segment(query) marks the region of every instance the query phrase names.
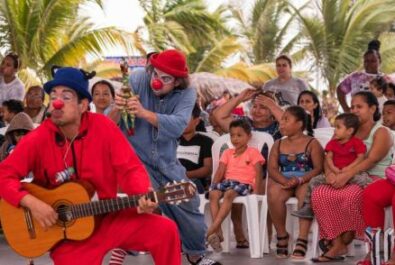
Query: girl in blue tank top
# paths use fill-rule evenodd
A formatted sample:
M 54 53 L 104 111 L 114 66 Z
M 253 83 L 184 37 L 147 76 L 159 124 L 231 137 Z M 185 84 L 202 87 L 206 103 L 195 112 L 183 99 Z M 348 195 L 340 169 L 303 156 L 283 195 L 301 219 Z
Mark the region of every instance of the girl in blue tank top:
M 320 144 L 313 136 L 313 132 L 311 125 L 310 115 L 300 106 L 290 106 L 284 113 L 280 122 L 280 132 L 285 137 L 276 141 L 273 146 L 270 152 L 268 167 L 269 173 L 268 199 L 270 215 L 277 232 L 277 247 L 276 254 L 278 258 L 284 258 L 288 257 L 288 245 L 289 235 L 285 225 L 286 221 L 286 203 L 289 198 L 294 197 L 298 199 L 298 206 L 300 207 L 306 193 L 309 180 L 322 172 L 323 164 L 323 150 Z M 292 255 L 292 259 L 303 259 L 307 251 L 307 234 L 300 234 L 296 241 L 296 245 Z M 305 220 L 300 220 L 300 227 L 304 226 L 303 221 Z M 307 129 L 308 135 L 303 132 Z

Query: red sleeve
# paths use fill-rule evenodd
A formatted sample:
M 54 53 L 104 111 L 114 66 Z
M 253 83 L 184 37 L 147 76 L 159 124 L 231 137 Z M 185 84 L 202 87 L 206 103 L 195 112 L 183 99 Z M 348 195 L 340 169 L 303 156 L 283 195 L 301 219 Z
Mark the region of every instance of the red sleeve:
M 29 193 L 23 189 L 20 181 L 23 177 L 27 176 L 33 167 L 36 156 L 35 147 L 39 145 L 35 137 L 31 137 L 31 135 L 26 135 L 21 141 L 14 150 L 5 160 L 0 163 L 0 196 L 15 207 L 18 207 L 21 199 Z
M 354 147 L 356 154 L 362 154 L 366 153 L 367 149 L 366 146 L 361 139 L 354 137 Z
M 129 142 L 116 125 L 111 122 L 110 129 L 106 134 L 110 141 L 110 155 L 111 163 L 119 185 L 122 191 L 128 194 L 139 194 L 146 193 L 151 185 L 148 173 Z
M 327 144 L 325 148 L 325 152 L 333 152 L 334 148 L 335 150 L 335 145 L 336 143 L 334 139 L 333 139 L 331 140 L 327 143 Z

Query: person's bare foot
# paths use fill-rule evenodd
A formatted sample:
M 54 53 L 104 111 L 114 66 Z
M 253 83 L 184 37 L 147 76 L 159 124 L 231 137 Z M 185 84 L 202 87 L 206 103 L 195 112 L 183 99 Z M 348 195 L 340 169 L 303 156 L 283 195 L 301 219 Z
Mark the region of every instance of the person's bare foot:
M 325 254 L 325 256 L 330 257 L 337 257 L 342 256 L 348 253 L 348 249 L 347 246 L 338 244 L 334 244 Z

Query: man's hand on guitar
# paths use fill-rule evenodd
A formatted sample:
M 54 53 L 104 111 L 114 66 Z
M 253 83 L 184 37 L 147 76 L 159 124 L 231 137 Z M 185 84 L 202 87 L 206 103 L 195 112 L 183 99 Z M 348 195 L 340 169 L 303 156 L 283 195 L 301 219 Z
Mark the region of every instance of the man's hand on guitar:
M 28 208 L 31 212 L 33 216 L 44 229 L 46 229 L 50 227 L 56 223 L 58 218 L 58 214 L 56 212 L 51 206 L 44 202 L 29 194 L 22 198 L 21 203 L 20 201 L 21 206 Z
M 138 202 L 139 204 L 137 208 L 137 211 L 139 214 L 144 213 L 153 213 L 153 212 L 158 206 L 158 204 L 150 200 L 145 198 L 146 197 L 141 197 Z

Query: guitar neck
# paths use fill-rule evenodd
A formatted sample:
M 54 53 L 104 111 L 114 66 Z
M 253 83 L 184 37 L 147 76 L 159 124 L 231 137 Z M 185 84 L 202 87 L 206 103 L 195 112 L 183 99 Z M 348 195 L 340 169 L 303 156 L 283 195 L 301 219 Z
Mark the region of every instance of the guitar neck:
M 69 216 L 70 219 L 76 219 L 84 217 L 104 214 L 118 211 L 129 208 L 138 207 L 138 200 L 143 197 L 153 201 L 158 202 L 158 200 L 156 192 L 151 192 L 143 195 L 138 195 L 121 197 L 110 199 L 95 201 L 87 203 L 79 204 L 72 205 L 69 210 L 70 210 L 72 216 Z

